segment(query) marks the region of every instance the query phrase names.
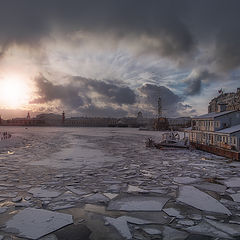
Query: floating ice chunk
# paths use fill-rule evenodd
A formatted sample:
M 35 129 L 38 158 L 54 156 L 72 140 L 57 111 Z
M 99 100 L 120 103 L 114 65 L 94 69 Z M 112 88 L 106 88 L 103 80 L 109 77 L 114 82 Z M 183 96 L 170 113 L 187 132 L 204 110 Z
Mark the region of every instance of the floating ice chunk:
M 84 201 L 88 203 L 105 203 L 105 204 L 109 202 L 109 198 L 100 193 L 95 193 L 97 194 L 94 194 L 90 196 L 84 198 Z
M 230 195 L 233 199 L 235 202 L 240 202 L 240 193 L 236 193 L 238 194 L 232 194 Z
M 6 207 L 0 207 L 0 214 L 6 212 L 8 208 Z
M 178 209 L 171 208 L 167 208 L 162 210 L 168 215 L 172 217 L 176 217 L 181 216 L 180 211 L 176 210 Z
M 127 222 L 139 225 L 150 224 L 151 222 L 147 220 L 137 218 L 128 216 L 123 216 L 119 217 L 122 218 L 126 219 Z
M 73 204 L 63 203 L 52 203 L 54 204 L 49 204 L 48 208 L 49 206 L 49 210 L 50 209 L 54 211 L 56 210 L 60 210 L 74 207 L 74 205 Z
M 205 235 L 208 236 L 216 237 L 221 238 L 232 239 L 227 233 L 223 232 L 220 230 L 215 228 L 215 227 L 204 220 L 203 221 L 198 224 L 198 225 L 186 228 L 187 231 L 192 233 Z
M 53 198 L 58 196 L 61 195 L 61 192 L 59 192 L 47 189 L 42 189 L 41 187 L 37 187 L 35 188 L 31 188 L 28 192 L 32 194 L 33 194 L 34 197 L 45 198 Z
M 76 188 L 72 186 L 67 186 L 66 189 L 67 189 L 74 193 L 78 195 L 82 195 L 87 194 L 87 192 L 78 188 Z
M 1 192 L 0 197 L 8 198 L 12 198 L 16 197 L 18 193 L 16 192 L 12 192 L 10 193 L 2 193 Z
M 37 239 L 59 229 L 65 226 L 74 223 L 71 215 L 67 214 L 52 212 L 47 210 L 31 208 L 26 208 L 15 215 L 7 222 L 4 231 L 14 233 L 18 235 L 16 236 L 32 239 Z
M 194 221 L 190 220 L 182 219 L 177 222 L 180 224 L 186 226 L 193 226 L 194 225 Z
M 184 203 L 201 210 L 206 211 L 220 213 L 224 214 L 231 215 L 231 212 L 223 205 L 218 201 L 209 195 L 203 192 L 192 186 L 180 186 L 179 189 L 179 195 L 177 199 L 179 201 Z
M 224 232 L 232 236 L 240 236 L 240 230 L 239 225 L 235 224 L 231 224 L 223 223 L 211 220 L 208 220 L 207 218 L 206 222 L 207 222 L 216 228 L 219 229 Z
M 17 189 L 24 189 L 32 187 L 31 185 L 20 185 L 15 187 L 19 188 Z
M 130 213 L 129 213 L 131 217 L 144 220 L 145 221 L 147 221 L 152 224 L 168 224 L 171 220 L 171 218 L 166 216 L 165 215 L 163 212 L 132 212 Z
M 226 190 L 227 193 L 234 194 L 236 192 L 232 189 L 230 188 Z
M 143 229 L 147 234 L 154 235 L 158 235 L 162 233 L 159 229 L 147 227 L 143 228 Z
M 132 239 L 132 236 L 130 230 L 129 230 L 127 222 L 125 218 L 117 218 L 105 217 L 105 220 L 115 228 L 120 234 L 120 235 L 126 239 Z
M 189 218 L 193 220 L 201 220 L 202 218 L 202 216 L 197 214 L 192 214 L 187 216 L 189 217 Z
M 128 192 L 129 193 L 136 192 L 140 193 L 144 193 L 149 192 L 136 186 L 130 185 L 128 185 L 127 193 Z
M 202 183 L 200 184 L 194 184 L 194 186 L 202 190 L 213 191 L 213 192 L 224 193 L 226 190 L 226 186 L 218 184 L 208 183 Z
M 124 197 L 119 199 L 113 200 L 110 202 L 107 209 L 110 210 L 130 211 L 161 211 L 163 207 L 169 199 L 169 198 L 164 197 L 160 197 L 140 196 L 131 196 L 129 197 Z
M 26 201 L 22 202 L 19 202 L 15 204 L 15 207 L 30 207 L 34 204 L 33 203 Z
M 163 240 L 170 240 L 168 239 L 175 240 L 180 240 L 184 239 L 189 235 L 186 232 L 180 231 L 170 227 L 164 226 L 163 231 Z
M 39 239 L 40 240 L 58 240 L 57 237 L 53 234 L 49 234 L 51 235 L 48 235 Z
M 12 201 L 12 202 L 16 202 L 14 203 L 22 201 L 22 197 L 18 196 L 20 197 L 13 198 Z
M 174 182 L 181 184 L 189 184 L 194 183 L 198 181 L 198 179 L 189 177 L 174 177 Z
M 231 178 L 227 180 L 224 181 L 224 184 L 228 187 L 240 187 L 240 178 L 238 177 L 234 177 L 232 178 Z
M 112 199 L 118 196 L 118 194 L 110 193 L 104 193 L 102 194 L 110 199 Z

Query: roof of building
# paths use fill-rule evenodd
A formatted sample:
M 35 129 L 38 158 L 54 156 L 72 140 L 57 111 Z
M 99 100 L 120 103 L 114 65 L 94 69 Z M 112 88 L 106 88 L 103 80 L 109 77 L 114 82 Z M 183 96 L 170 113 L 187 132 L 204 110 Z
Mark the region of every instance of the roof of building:
M 236 111 L 237 110 L 231 110 L 231 111 L 215 112 L 213 112 L 206 114 L 195 117 L 192 119 L 207 119 L 211 118 L 211 119 L 225 115 Z
M 216 133 L 224 133 L 229 134 L 234 133 L 240 131 L 240 124 L 233 126 L 229 128 L 221 129 L 223 130 L 216 131 Z

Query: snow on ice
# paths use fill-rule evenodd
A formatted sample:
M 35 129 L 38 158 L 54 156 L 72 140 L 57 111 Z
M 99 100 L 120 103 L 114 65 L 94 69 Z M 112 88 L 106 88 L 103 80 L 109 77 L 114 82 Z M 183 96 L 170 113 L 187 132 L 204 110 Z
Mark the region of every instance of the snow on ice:
M 218 201 L 209 195 L 203 192 L 192 186 L 180 186 L 179 189 L 179 195 L 177 199 L 179 201 L 184 203 L 201 210 L 206 211 L 220 213 L 224 214 L 231 215 L 231 212 L 223 205 Z
M 139 196 L 130 196 L 128 197 L 124 197 L 114 200 L 110 201 L 110 202 L 107 208 L 109 210 L 129 211 L 161 211 L 163 207 L 169 199 L 170 198 L 164 197 L 159 197 Z
M 52 212 L 47 210 L 31 208 L 26 208 L 15 215 L 7 222 L 4 231 L 14 233 L 16 233 L 18 237 L 23 237 L 31 239 L 37 239 L 50 233 L 63 227 L 73 223 L 72 215 L 67 214 Z

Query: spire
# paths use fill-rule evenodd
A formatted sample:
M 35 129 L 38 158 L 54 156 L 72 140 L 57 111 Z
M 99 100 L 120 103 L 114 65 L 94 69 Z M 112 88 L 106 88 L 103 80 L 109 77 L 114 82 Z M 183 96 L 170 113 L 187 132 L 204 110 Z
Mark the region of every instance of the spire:
M 65 112 L 63 110 L 62 117 L 62 124 L 64 124 L 65 120 Z
M 30 119 L 30 113 L 28 111 L 27 118 L 28 119 Z

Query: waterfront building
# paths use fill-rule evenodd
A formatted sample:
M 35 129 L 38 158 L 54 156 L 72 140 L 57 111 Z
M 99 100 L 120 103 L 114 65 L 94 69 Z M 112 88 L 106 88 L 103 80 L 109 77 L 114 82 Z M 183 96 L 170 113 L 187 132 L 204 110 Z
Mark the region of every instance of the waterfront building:
M 233 158 L 239 159 L 240 143 L 240 111 L 236 110 L 228 111 L 224 111 L 226 106 L 219 104 L 217 112 L 213 112 L 196 117 L 192 118 L 192 127 L 188 130 L 189 134 L 189 140 L 190 144 L 198 149 L 204 150 L 210 152 L 220 155 Z M 238 154 L 235 153 L 238 152 Z

